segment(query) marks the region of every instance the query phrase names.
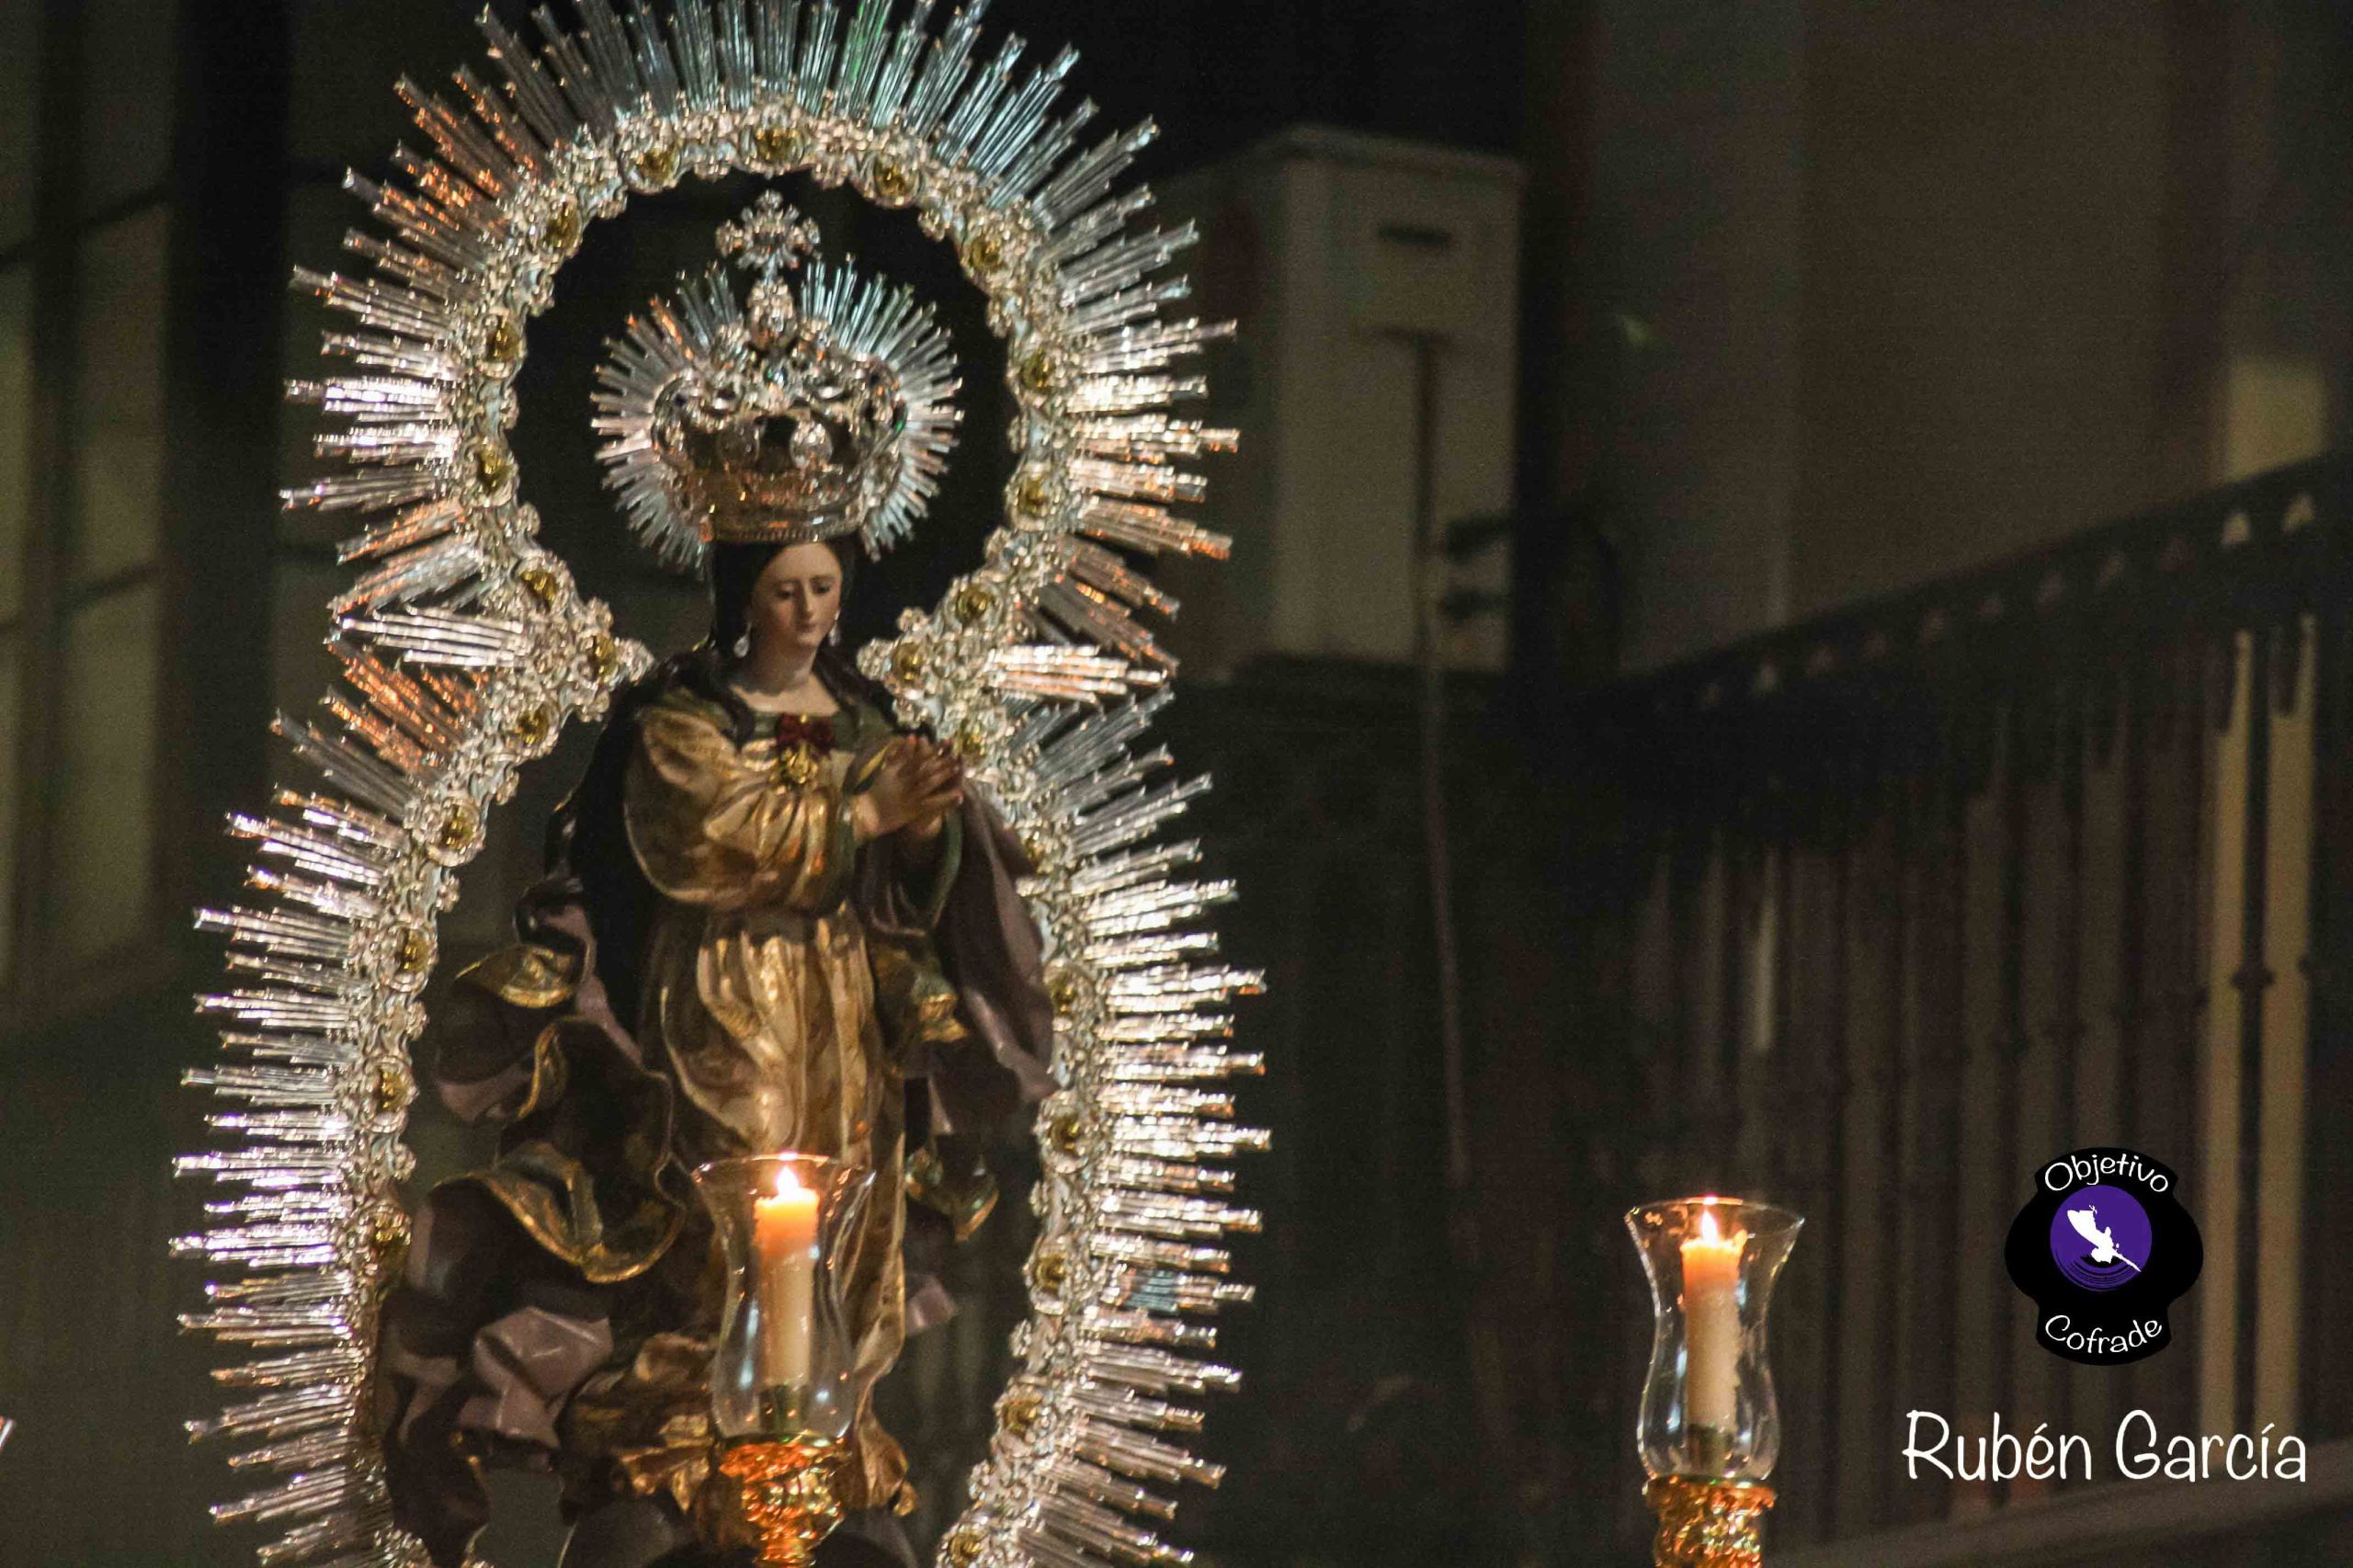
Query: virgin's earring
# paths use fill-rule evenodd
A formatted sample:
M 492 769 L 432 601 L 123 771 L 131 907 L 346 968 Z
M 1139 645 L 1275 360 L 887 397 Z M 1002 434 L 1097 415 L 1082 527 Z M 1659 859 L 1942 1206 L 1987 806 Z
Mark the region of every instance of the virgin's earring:
M 747 658 L 751 651 L 752 641 L 748 630 L 737 637 L 733 646 L 733 655 L 738 659 Z
M 829 643 L 838 645 L 841 640 L 841 627 L 837 617 L 829 629 L 826 639 Z

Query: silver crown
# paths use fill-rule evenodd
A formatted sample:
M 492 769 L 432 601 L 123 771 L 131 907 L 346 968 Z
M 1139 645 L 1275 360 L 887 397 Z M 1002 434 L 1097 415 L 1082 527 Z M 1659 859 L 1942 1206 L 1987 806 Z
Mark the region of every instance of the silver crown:
M 598 369 L 595 427 L 606 438 L 597 454 L 633 528 L 667 562 L 694 566 L 710 541 L 799 543 L 860 534 L 871 554 L 906 535 L 935 493 L 961 415 L 951 401 L 960 385 L 945 333 L 913 293 L 813 258 L 819 238 L 814 226 L 770 191 L 717 233 L 720 251 L 754 276 L 746 299 L 739 301 L 721 265 L 680 279 L 679 294 L 632 318 Z M 799 271 L 798 296 L 785 274 Z

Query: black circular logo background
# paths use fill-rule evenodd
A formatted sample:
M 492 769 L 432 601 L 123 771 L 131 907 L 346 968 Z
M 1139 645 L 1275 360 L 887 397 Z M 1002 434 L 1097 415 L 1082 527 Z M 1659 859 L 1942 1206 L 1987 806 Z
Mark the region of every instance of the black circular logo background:
M 2084 1149 L 2046 1161 L 2032 1171 L 2033 1195 L 2016 1218 L 2007 1238 L 2005 1258 L 2012 1280 L 2036 1303 L 2035 1334 L 2042 1346 L 2063 1358 L 2087 1365 L 2117 1365 L 2146 1358 L 2172 1342 L 2166 1309 L 2194 1284 L 2202 1268 L 2204 1247 L 2196 1225 L 2178 1200 L 2179 1178 L 2171 1169 L 2129 1148 Z M 2097 1207 L 2097 1189 L 2117 1189 L 2137 1204 L 2146 1218 L 2145 1258 L 2132 1259 L 2143 1266 L 2120 1282 L 2088 1290 L 2071 1279 L 2056 1256 L 2072 1226 L 2062 1209 Z M 2088 1348 L 2053 1338 L 2049 1326 L 2055 1316 L 2065 1316 L 2070 1334 L 2131 1343 Z M 2098 1221 L 2129 1257 L 2114 1212 Z M 2063 1189 L 2053 1191 L 2044 1175 L 2057 1165 L 2068 1168 Z M 2120 1168 L 2101 1170 L 2100 1164 L 2115 1159 Z M 2139 1243 L 2140 1225 L 2130 1225 L 2133 1243 Z M 2142 1324 L 2154 1324 L 2154 1333 L 2136 1334 Z

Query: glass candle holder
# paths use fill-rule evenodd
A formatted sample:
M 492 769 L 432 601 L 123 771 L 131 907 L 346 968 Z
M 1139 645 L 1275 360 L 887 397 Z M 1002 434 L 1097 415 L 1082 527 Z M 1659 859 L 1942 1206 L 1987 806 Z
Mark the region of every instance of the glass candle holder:
M 725 1294 L 721 1332 L 711 1368 L 711 1406 L 715 1427 L 722 1439 L 821 1447 L 837 1444 L 848 1435 L 863 1392 L 855 1369 L 856 1348 L 843 1308 L 841 1274 L 872 1186 L 874 1173 L 820 1156 L 783 1153 L 710 1162 L 697 1168 L 692 1176 L 713 1221 L 724 1256 Z
M 1654 1305 L 1654 1336 L 1637 1434 L 1643 1461 L 1650 1476 L 1760 1483 L 1772 1471 L 1780 1443 L 1779 1419 L 1767 1351 L 1767 1323 L 1772 1287 L 1803 1222 L 1800 1216 L 1771 1205 L 1712 1196 L 1641 1205 L 1624 1217 L 1649 1277 Z

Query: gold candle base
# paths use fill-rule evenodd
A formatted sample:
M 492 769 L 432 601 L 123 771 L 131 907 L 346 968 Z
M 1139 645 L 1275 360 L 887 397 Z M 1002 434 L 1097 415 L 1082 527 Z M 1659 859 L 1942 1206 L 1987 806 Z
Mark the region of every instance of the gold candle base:
M 834 1482 L 843 1451 L 836 1445 L 756 1441 L 733 1445 L 723 1456 L 719 1469 L 741 1486 L 745 1513 L 761 1539 L 760 1562 L 771 1568 L 809 1568 L 816 1548 L 842 1520 Z
M 1774 1491 L 1761 1483 L 1674 1476 L 1651 1478 L 1645 1488 L 1644 1500 L 1660 1519 L 1654 1545 L 1654 1568 L 1760 1568 L 1762 1558 L 1759 1522 L 1777 1499 Z

